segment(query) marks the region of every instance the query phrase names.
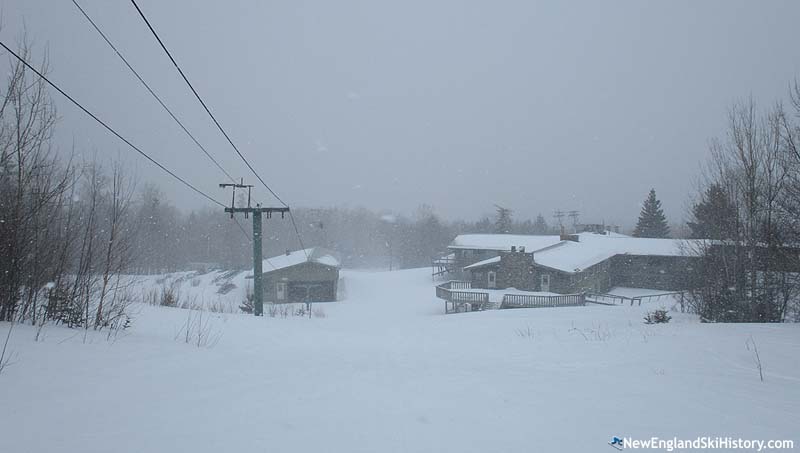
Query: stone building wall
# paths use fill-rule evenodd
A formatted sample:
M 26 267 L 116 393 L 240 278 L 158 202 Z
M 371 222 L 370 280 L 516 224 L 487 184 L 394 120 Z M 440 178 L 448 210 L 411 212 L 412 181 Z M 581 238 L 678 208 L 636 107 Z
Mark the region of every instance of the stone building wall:
M 523 252 L 509 252 L 501 254 L 501 259 L 497 276 L 497 288 L 513 288 L 532 291 L 537 290 L 533 266 L 533 259 L 532 254 Z

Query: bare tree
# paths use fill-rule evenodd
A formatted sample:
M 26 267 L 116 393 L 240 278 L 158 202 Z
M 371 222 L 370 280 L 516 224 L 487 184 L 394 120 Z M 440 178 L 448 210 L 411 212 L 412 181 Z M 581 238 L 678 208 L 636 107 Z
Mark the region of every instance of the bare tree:
M 133 223 L 130 214 L 136 184 L 128 181 L 123 172 L 121 164 L 118 160 L 113 164 L 110 190 L 107 198 L 105 231 L 107 232 L 105 253 L 103 257 L 102 268 L 101 287 L 94 322 L 95 329 L 101 328 L 114 321 L 114 316 L 121 312 L 115 309 L 115 303 L 119 301 L 116 296 L 120 286 L 120 274 L 130 265 L 133 248 Z M 111 291 L 111 300 L 110 307 L 105 305 Z
M 50 239 L 44 233 L 43 225 L 59 194 L 67 184 L 67 180 L 51 151 L 50 142 L 56 119 L 55 109 L 44 82 L 19 62 L 12 61 L 5 91 L 1 93 L 0 112 L 0 320 L 14 320 L 21 299 L 26 301 L 25 307 L 33 307 L 38 296 L 39 285 L 46 277 L 50 257 L 41 248 L 43 241 Z M 27 60 L 32 56 L 30 48 L 24 36 L 20 43 L 18 52 Z M 43 73 L 48 72 L 48 63 L 46 55 L 42 60 L 39 70 Z
M 734 105 L 730 112 L 726 139 L 713 142 L 709 169 L 703 191 L 713 187 L 720 197 L 725 197 L 725 211 L 713 214 L 734 218 L 716 219 L 726 225 L 726 237 L 704 244 L 699 252 L 704 257 L 700 272 L 703 284 L 693 295 L 695 307 L 704 319 L 711 321 L 747 321 L 776 322 L 784 319 L 788 303 L 797 296 L 798 284 L 796 274 L 790 271 L 798 267 L 794 245 L 798 238 L 794 224 L 796 217 L 789 208 L 793 205 L 800 206 L 792 188 L 797 172 L 799 162 L 789 144 L 786 133 L 789 127 L 782 105 L 775 105 L 765 114 L 759 114 L 753 100 Z

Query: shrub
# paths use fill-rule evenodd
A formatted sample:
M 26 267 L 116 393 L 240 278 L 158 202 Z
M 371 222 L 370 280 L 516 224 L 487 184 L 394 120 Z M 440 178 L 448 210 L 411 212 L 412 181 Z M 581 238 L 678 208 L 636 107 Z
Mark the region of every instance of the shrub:
M 530 326 L 527 326 L 523 328 L 516 329 L 515 333 L 516 331 L 517 336 L 524 338 L 528 338 L 533 339 L 535 338 L 535 333 L 534 329 Z
M 243 313 L 250 314 L 254 314 L 254 297 L 253 288 L 249 284 L 246 288 L 245 298 L 239 306 L 239 308 Z M 273 310 L 274 306 L 271 305 L 269 308 L 271 317 L 275 317 Z
M 646 324 L 667 323 L 671 320 L 671 316 L 669 316 L 667 310 L 663 309 L 658 309 L 647 314 L 644 319 Z
M 168 286 L 166 285 L 162 286 L 159 301 L 159 306 L 174 307 L 178 306 L 180 299 L 180 293 L 177 285 L 173 284 Z
M 217 293 L 221 295 L 227 294 L 229 292 L 237 287 L 234 283 L 233 283 L 229 281 L 220 285 L 218 290 Z

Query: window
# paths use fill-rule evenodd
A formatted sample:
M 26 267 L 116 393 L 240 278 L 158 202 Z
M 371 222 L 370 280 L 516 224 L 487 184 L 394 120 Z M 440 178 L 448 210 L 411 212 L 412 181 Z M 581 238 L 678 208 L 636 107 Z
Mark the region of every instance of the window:
M 282 301 L 286 300 L 287 292 L 287 284 L 284 282 L 279 282 L 277 283 L 276 284 L 276 297 L 278 301 Z

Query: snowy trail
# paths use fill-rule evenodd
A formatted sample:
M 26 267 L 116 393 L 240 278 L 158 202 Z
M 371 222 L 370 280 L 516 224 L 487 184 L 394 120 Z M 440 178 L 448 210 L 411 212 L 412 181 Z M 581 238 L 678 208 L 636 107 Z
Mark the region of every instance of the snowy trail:
M 4 440 L 2 451 L 24 452 L 297 451 L 373 452 L 604 451 L 611 435 L 643 437 L 660 436 L 733 435 L 756 438 L 793 438 L 799 413 L 800 331 L 797 325 L 705 325 L 677 312 L 669 325 L 645 326 L 640 318 L 648 307 L 614 307 L 596 306 L 495 311 L 442 316 L 443 306 L 434 296 L 428 269 L 396 272 L 345 272 L 347 300 L 315 306 L 324 309 L 326 318 L 257 318 L 241 315 L 212 315 L 210 326 L 223 336 L 214 348 L 197 348 L 174 339 L 189 311 L 142 306 L 133 328 L 113 344 L 90 332 L 87 345 L 69 329 L 49 328 L 44 342 L 34 343 L 30 326 L 16 326 L 12 346 L 18 361 L 1 375 L 0 435 Z M 744 343 L 751 334 L 758 341 L 767 380 L 762 384 Z

